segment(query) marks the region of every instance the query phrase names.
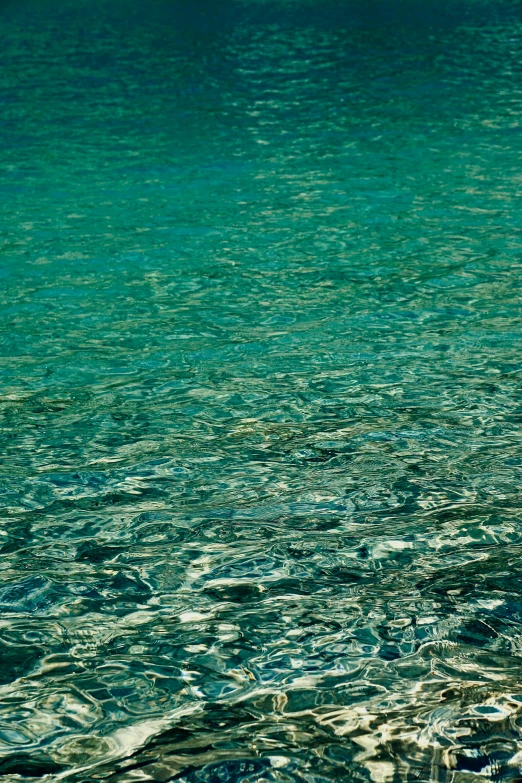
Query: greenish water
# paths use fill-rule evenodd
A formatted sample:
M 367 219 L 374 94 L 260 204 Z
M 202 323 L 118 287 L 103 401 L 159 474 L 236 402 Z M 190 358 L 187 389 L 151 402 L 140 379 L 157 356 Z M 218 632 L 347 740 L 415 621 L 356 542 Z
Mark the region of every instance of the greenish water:
M 3 4 L 0 14 L 1 390 L 0 779 L 86 782 L 283 783 L 522 780 L 521 274 L 522 270 L 522 5 L 518 2 L 304 2 L 64 2 Z

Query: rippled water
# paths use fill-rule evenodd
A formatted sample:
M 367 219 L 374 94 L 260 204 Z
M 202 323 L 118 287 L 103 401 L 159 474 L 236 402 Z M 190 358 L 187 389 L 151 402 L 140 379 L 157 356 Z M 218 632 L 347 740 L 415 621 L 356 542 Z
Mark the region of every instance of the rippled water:
M 27 1 L 2 5 L 0 17 L 1 378 L 1 395 L 0 776 L 1 780 L 246 783 L 522 780 L 522 724 L 521 288 L 522 254 L 522 4 L 505 0 L 292 2 L 64 1 L 55 5 Z

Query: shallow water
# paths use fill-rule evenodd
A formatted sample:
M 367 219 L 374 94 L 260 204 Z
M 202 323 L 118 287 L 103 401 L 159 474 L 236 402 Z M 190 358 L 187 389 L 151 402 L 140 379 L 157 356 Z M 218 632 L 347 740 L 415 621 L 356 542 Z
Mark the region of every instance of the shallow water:
M 70 0 L 54 6 L 44 2 L 3 3 L 0 16 L 0 143 L 2 367 L 1 404 L 0 779 L 16 780 L 215 783 L 521 780 L 522 771 L 522 630 L 521 385 L 522 5 L 504 0 L 332 2 L 109 2 Z

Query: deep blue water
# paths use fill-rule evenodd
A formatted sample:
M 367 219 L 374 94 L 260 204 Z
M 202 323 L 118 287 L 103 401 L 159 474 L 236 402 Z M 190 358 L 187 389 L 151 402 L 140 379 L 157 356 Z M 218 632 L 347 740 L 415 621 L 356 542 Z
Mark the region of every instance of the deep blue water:
M 207 0 L 64 0 L 58 3 L 21 0 L 0 5 L 0 320 L 1 336 L 0 781 L 287 783 L 522 780 L 522 504 L 521 500 L 522 4 L 517 0 Z

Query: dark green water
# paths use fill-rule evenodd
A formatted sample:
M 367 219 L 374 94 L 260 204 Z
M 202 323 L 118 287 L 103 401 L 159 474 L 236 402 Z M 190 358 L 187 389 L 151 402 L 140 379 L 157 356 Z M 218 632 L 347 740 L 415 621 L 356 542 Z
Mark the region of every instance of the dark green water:
M 518 0 L 259 2 L 249 1 L 17 2 L 0 7 L 1 386 L 0 780 L 4 781 L 284 783 L 522 780 L 522 504 L 521 499 L 522 5 Z

